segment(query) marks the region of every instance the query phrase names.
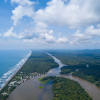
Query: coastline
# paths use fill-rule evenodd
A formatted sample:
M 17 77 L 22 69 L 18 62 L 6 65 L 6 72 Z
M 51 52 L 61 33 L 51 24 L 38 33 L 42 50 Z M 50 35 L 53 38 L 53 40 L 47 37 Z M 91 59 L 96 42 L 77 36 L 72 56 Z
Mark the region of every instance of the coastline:
M 17 90 L 14 91 L 13 94 L 10 95 L 10 99 L 7 100 L 13 100 L 13 99 L 11 99 L 12 98 L 15 96 L 18 97 L 18 95 L 20 95 L 20 94 L 16 94 L 16 92 L 15 91 L 17 91 L 17 93 L 19 93 L 21 91 L 20 88 L 24 88 L 24 89 L 26 88 L 27 91 L 28 91 L 27 93 L 26 92 L 25 93 L 28 94 L 28 92 L 32 91 L 34 93 L 34 91 L 33 91 L 34 89 L 33 89 L 33 81 L 34 83 L 37 83 L 38 81 L 35 81 L 35 79 L 34 80 L 32 79 L 27 81 L 28 81 L 23 84 L 17 87 Z M 47 73 L 44 74 L 44 76 L 48 76 L 47 73 L 51 71 L 52 73 L 49 76 L 51 76 L 54 73 L 53 71 L 55 68 L 50 69 Z M 25 97 L 24 99 L 21 98 L 21 99 L 18 100 L 27 100 L 27 97 Z M 24 94 L 24 91 L 22 90 L 21 94 L 22 93 L 22 96 Z M 29 94 L 30 97 L 31 98 L 31 96 L 33 97 L 33 94 L 31 95 L 31 94 Z M 58 66 L 59 64 L 64 65 L 58 62 Z M 55 76 L 56 76 L 56 73 L 55 73 Z M 35 78 L 38 79 L 38 77 Z M 30 85 L 27 85 L 27 84 L 30 84 Z M 40 87 L 41 85 L 39 85 Z M 45 100 L 47 100 L 46 98 Z M 59 71 L 56 71 L 59 72 Z M 27 87 L 27 86 L 29 86 Z M 37 86 L 37 87 L 39 87 Z M 20 91 L 18 92 L 18 91 Z M 32 100 L 30 99 L 30 100 Z M 58 61 L 58 60 L 57 60 Z M 60 67 L 60 66 L 59 66 Z M 58 76 L 58 75 L 57 76 Z M 60 76 L 60 75 L 59 76 Z M 35 82 L 34 81 L 35 81 Z M 37 85 L 37 84 L 36 84 Z M 26 86 L 26 87 L 25 87 Z M 36 86 L 35 86 L 36 87 Z M 36 89 L 36 88 L 35 88 Z M 38 88 L 37 88 L 38 89 Z M 39 90 L 40 91 L 40 90 Z M 15 93 L 15 94 L 14 94 Z M 38 95 L 37 95 L 38 96 Z
M 85 80 L 82 80 L 82 79 L 68 75 L 65 76 L 66 78 L 72 79 L 76 81 L 84 88 L 89 95 L 95 100 L 99 100 L 100 99 L 100 89 L 93 84 L 89 83 L 88 81 Z M 25 82 L 24 84 L 30 83 L 30 81 Z M 25 86 L 23 87 L 23 85 L 20 85 L 20 87 L 22 87 L 25 88 Z M 91 89 L 94 90 L 95 92 L 92 92 Z M 32 87 L 33 87 L 33 82 L 32 82 Z M 46 75 L 50 70 L 47 72 Z M 19 91 L 20 91 L 20 88 L 19 88 Z M 21 99 L 21 100 L 24 100 L 24 99 Z M 53 68 L 51 70 L 53 70 Z M 53 72 L 51 73 L 52 74 Z M 30 85 L 31 88 L 31 85 Z M 60 63 L 61 64 L 61 63 Z M 18 86 L 19 87 L 19 86 Z M 28 86 L 29 87 L 29 86 Z M 87 88 L 88 87 L 88 88 Z M 27 90 L 27 89 L 26 89 Z M 16 91 L 16 90 L 15 90 Z M 30 90 L 29 90 L 30 91 Z M 12 99 L 13 100 L 13 99 Z
M 31 56 L 32 52 L 31 49 L 29 52 L 24 59 L 25 59 L 24 63 L 19 67 L 21 68 L 18 68 L 16 72 L 10 77 L 10 79 L 5 82 L 5 84 L 0 90 L 1 91 L 10 81 L 16 74 L 23 66 L 29 58 Z M 21 59 L 20 63 L 22 61 Z

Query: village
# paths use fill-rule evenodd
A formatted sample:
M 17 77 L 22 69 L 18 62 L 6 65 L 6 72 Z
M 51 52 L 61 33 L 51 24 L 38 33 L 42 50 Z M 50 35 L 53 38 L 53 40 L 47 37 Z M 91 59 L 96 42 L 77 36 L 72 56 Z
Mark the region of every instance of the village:
M 8 85 L 7 83 L 8 91 L 3 92 L 2 95 L 4 96 L 8 96 L 11 92 L 11 90 L 15 88 L 26 81 L 37 76 L 38 76 L 42 75 L 36 72 L 32 73 L 29 73 L 31 74 L 27 76 L 23 74 L 25 73 L 21 72 L 20 73 L 20 74 L 15 75 L 14 78 L 13 77 Z

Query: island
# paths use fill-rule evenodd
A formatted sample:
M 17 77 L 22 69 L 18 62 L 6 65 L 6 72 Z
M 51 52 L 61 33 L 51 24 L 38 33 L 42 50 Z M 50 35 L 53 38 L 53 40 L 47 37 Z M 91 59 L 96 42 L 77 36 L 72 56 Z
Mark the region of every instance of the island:
M 52 88 L 54 96 L 53 100 L 93 100 L 87 93 L 80 85 L 79 83 L 69 79 L 62 77 L 48 76 L 49 77 L 40 78 L 39 81 L 41 81 L 42 84 L 45 84 L 49 82 L 50 81 L 52 81 Z

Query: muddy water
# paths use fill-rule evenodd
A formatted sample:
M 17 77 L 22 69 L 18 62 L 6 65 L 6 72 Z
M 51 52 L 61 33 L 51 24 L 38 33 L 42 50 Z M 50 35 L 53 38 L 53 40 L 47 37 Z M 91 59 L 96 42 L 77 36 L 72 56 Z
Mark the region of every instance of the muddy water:
M 68 75 L 64 75 L 63 77 L 71 79 L 78 82 L 85 90 L 86 92 L 87 90 L 87 92 L 93 99 L 94 100 L 100 100 L 100 88 L 89 82 L 80 78 L 73 76 L 70 74 Z
M 53 98 L 52 88 L 52 84 L 47 83 L 49 84 L 42 84 L 38 81 L 39 80 L 37 79 L 41 77 L 35 77 L 36 78 L 31 78 L 31 79 L 25 82 L 16 88 L 10 95 L 8 99 L 9 100 L 52 100 Z M 39 89 L 38 86 L 44 86 L 44 88 L 43 89 Z M 46 76 L 44 75 L 45 76 L 40 76 L 42 77 Z
M 39 89 L 38 86 L 39 86 L 43 85 L 43 84 L 41 84 L 38 80 L 38 78 L 46 76 L 61 76 L 60 73 L 61 69 L 60 71 L 60 68 L 66 65 L 62 64 L 60 60 L 53 56 L 47 53 L 50 56 L 55 60 L 55 62 L 59 64 L 59 68 L 52 69 L 45 75 L 38 77 L 33 78 L 27 81 L 16 88 L 9 96 L 8 100 L 52 100 L 53 98 L 52 88 L 52 84 L 45 84 L 44 83 L 44 87 L 43 89 Z M 77 77 L 75 77 L 70 74 L 68 75 L 64 75 L 62 76 L 76 81 L 88 92 L 88 93 L 93 99 L 94 100 L 100 100 L 100 88 L 89 82 L 84 80 Z

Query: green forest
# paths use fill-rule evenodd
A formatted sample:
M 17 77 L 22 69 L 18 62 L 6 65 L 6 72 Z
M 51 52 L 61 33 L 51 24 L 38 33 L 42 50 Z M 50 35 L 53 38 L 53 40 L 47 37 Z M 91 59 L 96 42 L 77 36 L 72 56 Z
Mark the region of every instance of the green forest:
M 92 99 L 87 93 L 80 85 L 79 83 L 70 79 L 65 78 L 61 77 L 50 76 L 46 77 L 39 79 L 39 82 L 40 80 L 42 84 L 46 84 L 47 83 L 51 80 L 52 80 L 52 88 L 54 96 L 53 100 L 92 100 Z
M 61 60 L 62 63 L 67 65 L 68 66 L 63 66 L 65 67 L 61 68 L 61 73 L 59 74 L 67 74 L 72 72 L 72 75 L 76 76 L 91 82 L 92 83 L 93 83 L 100 87 L 100 50 L 78 50 L 74 51 L 76 50 L 71 51 L 70 49 L 70 51 L 66 50 L 68 51 L 62 50 L 64 51 L 57 51 L 59 52 L 53 51 L 49 53 L 53 54 L 56 57 Z
M 29 74 L 35 72 L 39 73 L 44 74 L 50 70 L 52 68 L 59 67 L 58 64 L 55 63 L 53 59 L 44 52 L 43 51 L 39 52 L 41 51 L 33 51 L 31 56 L 30 57 L 24 65 L 19 71 L 18 73 L 23 72 L 24 72 L 25 75 L 31 75 Z

